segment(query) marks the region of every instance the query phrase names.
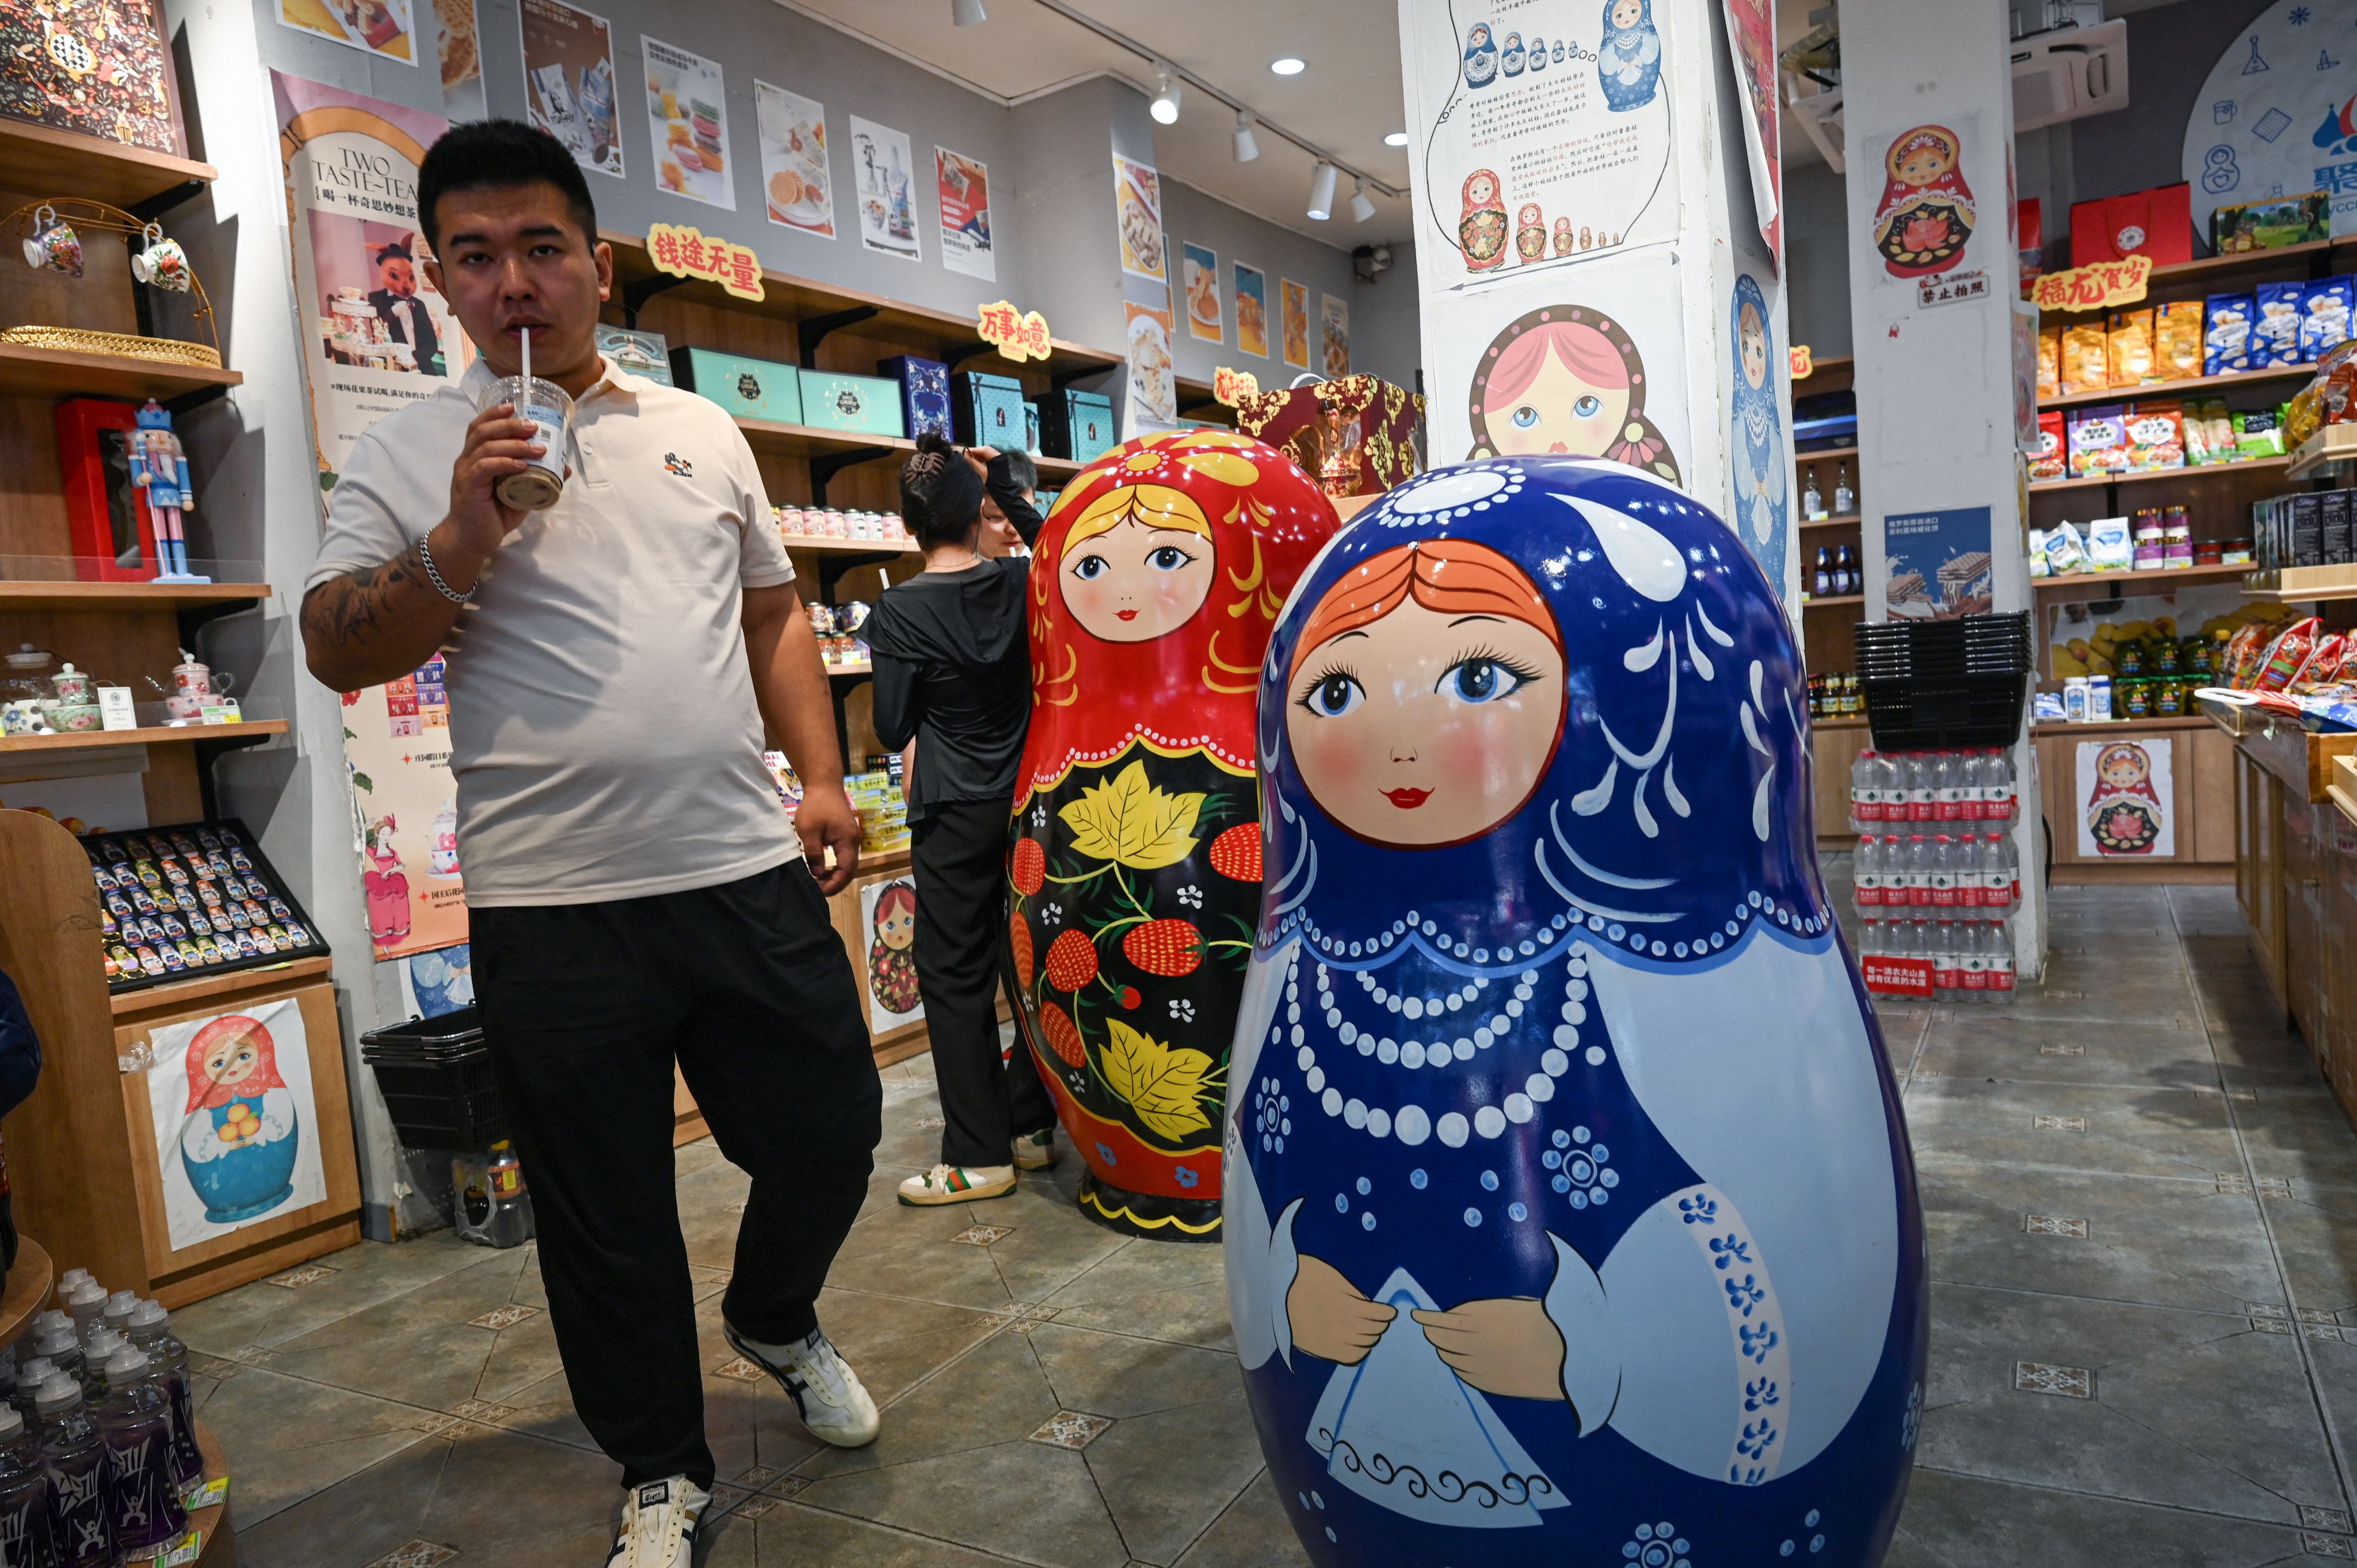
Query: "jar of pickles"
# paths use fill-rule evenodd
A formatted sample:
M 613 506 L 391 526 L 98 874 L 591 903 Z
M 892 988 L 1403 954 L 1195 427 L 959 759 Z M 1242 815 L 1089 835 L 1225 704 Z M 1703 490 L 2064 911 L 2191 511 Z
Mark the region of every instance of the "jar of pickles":
M 2133 720 L 2153 717 L 2153 701 L 2152 687 L 2155 683 L 2140 678 L 2124 678 L 2115 682 L 2121 702 L 2124 717 Z

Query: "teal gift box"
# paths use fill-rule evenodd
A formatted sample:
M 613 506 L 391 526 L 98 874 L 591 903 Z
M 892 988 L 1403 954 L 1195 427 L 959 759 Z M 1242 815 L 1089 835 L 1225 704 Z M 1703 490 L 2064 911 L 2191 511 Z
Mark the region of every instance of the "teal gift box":
M 672 369 L 676 384 L 703 395 L 737 417 L 791 424 L 803 424 L 802 372 L 792 365 L 719 352 L 706 349 L 683 347 L 671 350 Z
M 804 370 L 801 374 L 803 422 L 811 426 L 898 437 L 905 435 L 899 382 L 883 378 Z

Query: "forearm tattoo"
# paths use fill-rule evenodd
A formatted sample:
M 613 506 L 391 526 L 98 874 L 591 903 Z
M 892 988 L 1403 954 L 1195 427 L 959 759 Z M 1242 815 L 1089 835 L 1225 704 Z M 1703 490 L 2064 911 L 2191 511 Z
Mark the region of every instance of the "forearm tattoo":
M 307 641 L 342 650 L 381 629 L 391 613 L 392 601 L 400 586 L 414 585 L 433 593 L 425 574 L 420 548 L 415 544 L 390 561 L 320 584 L 304 597 L 300 621 Z

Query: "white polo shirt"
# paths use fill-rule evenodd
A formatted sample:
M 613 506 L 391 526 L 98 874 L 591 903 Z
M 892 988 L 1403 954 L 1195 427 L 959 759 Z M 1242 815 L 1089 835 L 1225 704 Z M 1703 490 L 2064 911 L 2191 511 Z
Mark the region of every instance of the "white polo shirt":
M 468 904 L 487 908 L 610 901 L 725 884 L 793 860 L 803 853 L 762 761 L 763 733 L 740 624 L 742 592 L 793 579 L 751 450 L 727 413 L 708 400 L 619 371 L 607 361 L 604 376 L 577 401 L 568 476 L 557 504 L 525 519 L 485 569 L 447 660 L 460 861 Z M 479 358 L 460 381 L 383 418 L 359 438 L 328 502 L 327 531 L 305 588 L 400 555 L 447 514 L 451 474 L 480 392 L 496 379 Z

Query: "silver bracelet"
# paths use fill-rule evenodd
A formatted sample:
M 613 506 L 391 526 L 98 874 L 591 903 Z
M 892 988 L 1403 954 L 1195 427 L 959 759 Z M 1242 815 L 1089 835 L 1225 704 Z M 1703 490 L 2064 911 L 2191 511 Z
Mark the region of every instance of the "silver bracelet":
M 465 593 L 455 592 L 441 575 L 430 553 L 430 535 L 420 539 L 418 546 L 425 572 L 431 585 L 448 601 L 461 605 L 468 603 L 471 596 L 472 588 Z

